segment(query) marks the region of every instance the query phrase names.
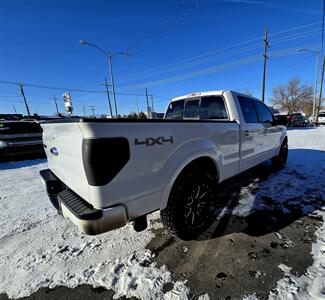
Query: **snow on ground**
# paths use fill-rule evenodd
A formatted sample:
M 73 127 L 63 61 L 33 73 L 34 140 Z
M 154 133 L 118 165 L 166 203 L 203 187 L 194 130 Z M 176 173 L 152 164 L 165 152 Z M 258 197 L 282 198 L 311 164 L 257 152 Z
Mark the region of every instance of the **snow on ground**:
M 324 199 L 325 191 L 325 127 L 315 128 L 310 126 L 310 129 L 300 130 L 288 130 L 289 155 L 287 164 L 285 168 L 279 172 L 275 172 L 266 180 L 260 183 L 258 179 L 253 183 L 247 186 L 243 186 L 241 190 L 239 203 L 233 211 L 233 214 L 241 216 L 247 216 L 255 210 L 270 210 L 281 207 L 284 212 L 290 212 L 290 207 L 295 206 L 301 209 L 305 213 L 312 212 L 320 199 Z M 254 193 L 250 192 L 254 189 Z
M 325 126 L 317 128 L 288 130 L 289 146 L 289 159 L 286 168 L 272 175 L 265 181 L 260 184 L 257 181 L 250 186 L 241 188 L 241 197 L 238 206 L 234 209 L 233 214 L 242 216 L 246 216 L 257 210 L 277 210 L 289 215 L 295 212 L 302 215 L 310 214 L 319 216 L 322 221 L 321 225 L 316 232 L 316 242 L 312 244 L 312 253 L 314 261 L 313 265 L 308 268 L 305 274 L 300 277 L 290 273 L 291 267 L 282 264 L 278 267 L 284 272 L 284 278 L 278 281 L 276 288 L 271 291 L 269 299 L 325 299 Z M 244 296 L 244 299 L 257 299 L 255 294 Z M 251 189 L 255 189 L 253 194 Z
M 30 295 L 42 287 L 51 287 L 60 286 L 75 287 L 82 284 L 89 284 L 95 287 L 101 286 L 116 291 L 115 296 L 137 297 L 142 299 L 161 298 L 172 299 L 185 298 L 189 291 L 182 281 L 175 283 L 174 289 L 164 295 L 162 290 L 165 283 L 171 282 L 171 276 L 165 266 L 159 268 L 155 263 L 151 263 L 151 252 L 144 248 L 154 236 L 149 229 L 137 235 L 131 225 L 96 237 L 87 236 L 79 233 L 76 227 L 69 221 L 56 214 L 48 199 L 38 173 L 42 169 L 48 167 L 45 160 L 18 162 L 0 164 L 0 293 L 7 293 L 9 297 L 17 298 Z M 150 220 L 151 228 L 157 228 L 161 225 L 157 221 L 157 213 Z
M 39 170 L 46 168 L 46 160 L 34 160 L 30 161 L 0 164 L 0 271 L 0 293 L 7 293 L 9 297 L 16 298 L 29 295 L 42 287 L 68 286 L 73 287 L 83 284 L 89 284 L 95 287 L 101 286 L 115 291 L 115 297 L 125 296 L 146 299 L 187 299 L 190 293 L 185 282 L 175 282 L 173 290 L 163 294 L 163 285 L 172 281 L 170 273 L 165 266 L 160 267 L 152 263 L 150 251 L 145 248 L 154 235 L 149 229 L 137 235 L 130 225 L 120 229 L 95 237 L 80 234 L 75 226 L 55 213 L 47 197 L 38 174 Z M 288 131 L 290 152 L 287 167 L 281 171 L 271 174 L 267 180 L 261 182 L 257 180 L 252 184 L 241 187 L 239 203 L 231 213 L 241 216 L 246 216 L 257 210 L 271 210 L 276 209 L 289 214 L 294 209 L 306 213 L 317 214 L 323 218 L 323 223 L 316 233 L 317 239 L 312 248 L 314 262 L 303 276 L 298 277 L 290 273 L 290 266 L 280 265 L 284 275 L 270 295 L 270 299 L 316 299 L 325 295 L 325 211 L 319 209 L 324 205 L 325 185 L 325 127 L 300 130 L 292 130 Z M 155 229 L 161 227 L 157 213 L 150 218 L 150 229 Z M 246 299 L 257 299 L 255 295 L 245 295 Z M 202 295 L 201 299 L 208 299 L 209 295 Z

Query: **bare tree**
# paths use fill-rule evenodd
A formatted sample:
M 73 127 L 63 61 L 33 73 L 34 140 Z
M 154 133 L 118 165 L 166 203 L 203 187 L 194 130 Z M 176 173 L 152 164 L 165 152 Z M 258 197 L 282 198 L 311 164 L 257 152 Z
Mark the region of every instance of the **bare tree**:
M 272 94 L 271 99 L 274 105 L 278 107 L 280 110 L 284 110 L 289 113 L 302 111 L 306 114 L 311 114 L 312 110 L 313 87 L 305 85 L 301 83 L 300 79 L 296 78 L 292 78 L 288 83 L 284 85 L 280 85 L 272 89 Z

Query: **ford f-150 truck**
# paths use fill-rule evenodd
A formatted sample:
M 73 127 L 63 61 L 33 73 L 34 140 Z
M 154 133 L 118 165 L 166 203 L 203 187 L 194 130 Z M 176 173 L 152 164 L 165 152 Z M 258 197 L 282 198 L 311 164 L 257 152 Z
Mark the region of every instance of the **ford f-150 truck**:
M 259 100 L 233 91 L 211 91 L 191 94 L 172 99 L 169 103 L 163 120 L 99 119 L 84 118 L 49 121 L 41 124 L 43 131 L 43 141 L 48 160 L 49 169 L 40 171 L 51 201 L 59 212 L 78 226 L 81 231 L 87 234 L 100 234 L 123 226 L 132 221 L 136 230 L 140 231 L 146 227 L 146 215 L 159 209 L 162 221 L 175 235 L 183 239 L 191 239 L 200 234 L 210 223 L 213 217 L 212 209 L 218 200 L 215 187 L 219 183 L 269 159 L 277 169 L 285 165 L 288 153 L 286 127 L 277 124 L 273 115 L 267 106 Z

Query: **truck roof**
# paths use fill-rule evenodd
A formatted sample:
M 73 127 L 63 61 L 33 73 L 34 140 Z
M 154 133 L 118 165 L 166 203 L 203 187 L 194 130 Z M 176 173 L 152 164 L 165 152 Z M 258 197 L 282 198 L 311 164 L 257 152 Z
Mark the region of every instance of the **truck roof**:
M 201 92 L 196 92 L 190 93 L 186 95 L 176 97 L 171 99 L 170 102 L 178 101 L 179 100 L 193 98 L 198 97 L 215 95 L 216 96 L 222 96 L 225 92 L 229 92 L 233 94 L 239 95 L 253 99 L 258 100 L 256 101 L 261 101 L 261 100 L 253 96 L 251 96 L 238 92 L 231 90 L 213 90 L 209 91 Z
M 197 97 L 206 96 L 217 95 L 221 95 L 228 90 L 213 90 L 211 91 L 199 92 L 195 92 L 187 94 L 188 95 L 179 96 L 171 99 L 172 103 L 174 101 L 178 101 L 178 100 L 190 98 Z

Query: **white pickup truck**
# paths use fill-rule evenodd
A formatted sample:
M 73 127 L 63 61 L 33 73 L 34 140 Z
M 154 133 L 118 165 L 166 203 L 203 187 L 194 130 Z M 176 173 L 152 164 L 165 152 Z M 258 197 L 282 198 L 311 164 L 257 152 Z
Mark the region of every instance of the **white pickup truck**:
M 132 221 L 136 230 L 140 231 L 146 228 L 146 215 L 159 209 L 163 223 L 179 238 L 188 239 L 196 237 L 210 224 L 214 203 L 218 200 L 215 187 L 219 183 L 269 159 L 276 168 L 282 168 L 287 160 L 288 150 L 286 128 L 278 124 L 268 107 L 257 99 L 232 91 L 209 91 L 211 92 L 194 93 L 172 99 L 169 103 L 163 120 L 99 119 L 81 118 L 49 121 L 42 123 L 44 147 L 47 155 L 49 169 L 40 172 L 48 194 L 53 204 L 59 212 L 78 226 L 81 231 L 87 234 L 100 234 L 123 226 Z

